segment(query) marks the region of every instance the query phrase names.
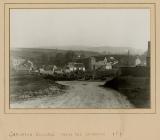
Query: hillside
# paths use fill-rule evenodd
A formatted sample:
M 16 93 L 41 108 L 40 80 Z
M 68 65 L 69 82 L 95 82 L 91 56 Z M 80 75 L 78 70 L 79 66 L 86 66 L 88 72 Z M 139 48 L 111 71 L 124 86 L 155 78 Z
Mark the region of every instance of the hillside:
M 129 47 L 111 47 L 105 46 L 107 47 L 103 46 L 105 47 L 97 47 L 87 48 L 86 50 L 90 51 L 91 50 L 95 52 L 97 52 L 107 54 L 127 54 L 129 50 L 129 53 L 133 55 L 137 55 L 138 54 L 139 55 L 144 53 L 142 50 Z
M 17 48 L 15 49 L 11 49 L 10 55 L 11 55 L 10 59 L 15 58 L 21 58 L 33 61 L 36 65 L 49 64 L 63 65 L 65 62 L 66 58 L 70 59 L 70 61 L 73 57 L 77 57 L 79 56 L 83 57 L 96 56 L 100 54 L 97 52 L 88 51 L 84 51 L 74 50 L 75 51 L 67 50 L 50 49 L 32 48 Z
M 53 55 L 53 56 L 57 54 L 57 53 L 61 53 L 63 54 L 67 52 L 68 51 L 72 51 L 76 53 L 78 55 L 82 54 L 86 56 L 86 57 L 99 55 L 99 53 L 97 52 L 92 51 L 78 50 L 66 50 L 54 49 L 50 49 L 34 48 L 17 48 L 15 49 L 11 49 L 11 55 L 15 57 L 36 57 L 41 56 L 45 54 L 49 55 Z

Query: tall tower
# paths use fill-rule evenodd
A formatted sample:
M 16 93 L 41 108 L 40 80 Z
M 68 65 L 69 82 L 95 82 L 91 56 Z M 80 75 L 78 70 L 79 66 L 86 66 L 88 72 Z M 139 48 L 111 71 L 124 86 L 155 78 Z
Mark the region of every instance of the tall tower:
M 95 70 L 95 65 L 96 61 L 95 57 L 90 57 L 89 68 L 91 71 L 94 70 Z
M 151 68 L 150 67 L 150 46 L 151 44 L 149 40 L 148 42 L 148 48 L 146 62 L 147 60 L 147 67 Z

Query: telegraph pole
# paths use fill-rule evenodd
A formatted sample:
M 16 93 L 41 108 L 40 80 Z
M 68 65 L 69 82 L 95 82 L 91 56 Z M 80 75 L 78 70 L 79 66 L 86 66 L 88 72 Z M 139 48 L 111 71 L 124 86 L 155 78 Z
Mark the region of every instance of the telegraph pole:
M 127 54 L 128 58 L 127 56 L 128 60 L 127 61 L 127 66 L 129 66 L 129 56 L 130 54 L 128 49 Z

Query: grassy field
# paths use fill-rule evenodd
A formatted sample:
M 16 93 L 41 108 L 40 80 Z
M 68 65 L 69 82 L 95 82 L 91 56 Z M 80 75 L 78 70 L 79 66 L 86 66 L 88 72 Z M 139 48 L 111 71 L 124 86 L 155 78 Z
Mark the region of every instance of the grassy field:
M 61 94 L 65 93 L 64 92 L 64 91 L 67 87 L 63 85 L 61 85 L 52 80 L 48 79 L 46 79 L 43 77 L 39 75 L 34 74 L 22 73 L 15 73 L 10 76 L 10 100 L 11 102 L 14 101 L 26 100 L 30 98 L 34 98 L 42 96 L 53 96 Z
M 105 86 L 113 88 L 117 90 L 126 96 L 132 104 L 133 103 L 136 107 L 141 108 L 149 108 L 150 106 L 150 83 L 149 78 L 145 77 L 140 77 L 124 76 L 120 76 L 106 83 Z

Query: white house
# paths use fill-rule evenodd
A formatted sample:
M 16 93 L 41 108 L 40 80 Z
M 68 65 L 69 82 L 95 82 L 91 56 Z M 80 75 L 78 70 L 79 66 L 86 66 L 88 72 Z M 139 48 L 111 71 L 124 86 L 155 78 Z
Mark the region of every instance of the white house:
M 85 71 L 85 67 L 83 63 L 79 63 L 71 62 L 70 63 L 69 62 L 65 71 L 67 72 L 80 71 Z
M 141 65 L 141 61 L 139 57 L 137 57 L 135 61 L 135 65 L 137 66 Z

